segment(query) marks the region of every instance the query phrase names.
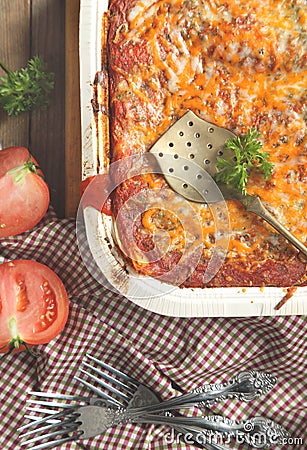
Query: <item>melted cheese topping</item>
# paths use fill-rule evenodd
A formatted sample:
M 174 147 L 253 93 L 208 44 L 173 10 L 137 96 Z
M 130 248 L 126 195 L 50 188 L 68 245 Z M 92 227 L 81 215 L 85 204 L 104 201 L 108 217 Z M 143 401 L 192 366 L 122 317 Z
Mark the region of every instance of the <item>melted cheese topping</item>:
M 306 3 L 301 0 L 234 0 L 230 2 L 219 0 L 156 1 L 146 0 L 134 0 L 118 21 L 118 28 L 111 46 L 110 63 L 112 71 L 116 74 L 111 90 L 112 106 L 116 112 L 123 111 L 121 118 L 115 114 L 112 131 L 113 135 L 114 154 L 119 157 L 147 151 L 167 128 L 189 108 L 202 118 L 240 134 L 252 127 L 257 127 L 263 139 L 264 146 L 275 166 L 273 178 L 267 183 L 258 175 L 253 173 L 248 186 L 249 193 L 259 195 L 265 204 L 290 231 L 303 241 L 307 242 L 306 229 L 307 204 L 306 200 L 307 160 L 306 116 L 307 42 L 306 36 L 307 10 Z M 255 216 L 246 212 L 237 202 L 228 202 L 232 232 L 228 258 L 265 258 L 270 250 L 283 252 L 282 241 L 279 235 Z M 202 220 L 204 249 L 210 250 L 214 244 L 216 231 L 210 209 L 203 205 L 195 205 Z M 155 209 L 144 216 L 142 225 L 152 232 L 156 231 Z M 172 246 L 180 250 L 183 242 L 182 228 L 172 228 Z M 151 180 L 152 188 L 155 182 L 162 184 L 160 179 Z M 118 55 L 126 55 L 123 63 Z

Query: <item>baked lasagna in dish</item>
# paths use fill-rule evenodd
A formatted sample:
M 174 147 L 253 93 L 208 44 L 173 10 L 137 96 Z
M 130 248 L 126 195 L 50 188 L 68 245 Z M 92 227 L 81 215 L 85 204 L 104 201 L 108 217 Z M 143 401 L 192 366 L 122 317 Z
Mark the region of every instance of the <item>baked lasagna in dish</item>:
M 96 82 L 106 90 L 108 104 L 101 117 L 108 116 L 109 132 L 107 157 L 110 163 L 116 163 L 132 156 L 146 154 L 161 135 L 189 109 L 208 122 L 227 128 L 239 136 L 252 128 L 259 130 L 264 150 L 269 153 L 274 169 L 271 179 L 265 180 L 256 171 L 250 174 L 247 189 L 249 193 L 259 196 L 265 205 L 285 227 L 306 244 L 307 180 L 306 92 L 307 60 L 307 41 L 306 37 L 307 9 L 306 2 L 301 0 L 179 0 L 166 1 L 142 0 L 110 0 L 106 18 L 106 51 L 103 57 L 102 71 Z M 175 272 L 182 258 L 186 257 L 187 274 L 178 284 L 183 287 L 278 286 L 306 286 L 306 263 L 297 250 L 260 218 L 249 212 L 236 200 L 227 201 L 230 229 L 227 251 L 218 270 L 210 280 L 203 277 L 216 246 L 218 229 L 211 209 L 207 204 L 183 203 L 171 208 L 172 199 L 159 199 L 167 185 L 163 175 L 149 172 L 130 176 L 131 163 L 117 165 L 121 170 L 112 172 L 116 187 L 110 195 L 111 201 L 110 213 L 114 218 L 118 244 L 124 259 L 139 274 L 164 279 L 169 271 Z M 187 256 L 194 239 L 201 239 L 201 253 L 196 262 Z M 197 227 L 190 226 L 186 233 L 187 211 L 194 211 L 201 226 L 201 236 Z M 162 251 L 156 248 L 156 236 L 167 242 Z M 150 196 L 150 190 L 155 193 L 149 207 L 145 204 Z M 128 203 L 132 197 L 136 199 L 134 203 Z

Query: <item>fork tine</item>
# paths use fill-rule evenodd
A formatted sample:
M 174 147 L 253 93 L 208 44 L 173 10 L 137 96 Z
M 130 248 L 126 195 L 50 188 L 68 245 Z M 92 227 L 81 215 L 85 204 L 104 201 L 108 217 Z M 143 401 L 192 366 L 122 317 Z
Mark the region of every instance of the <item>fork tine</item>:
M 58 410 L 46 409 L 45 408 L 31 407 L 28 406 L 25 408 L 27 412 L 28 411 L 37 412 L 43 414 L 47 414 L 51 415 L 61 411 Z
M 38 400 L 30 398 L 26 400 L 27 405 L 25 406 L 26 411 L 41 414 L 39 415 L 25 415 L 24 417 L 33 421 L 41 420 L 46 417 L 42 415 L 53 415 L 60 412 L 64 409 L 71 409 L 76 404 L 65 403 L 55 402 L 57 401 Z M 71 400 L 78 400 L 83 401 L 84 398 L 86 402 L 86 397 L 65 395 L 52 393 L 47 393 L 31 391 L 27 394 L 34 396 L 38 396 L 39 398 Z M 55 419 L 54 420 L 48 419 L 48 423 L 57 423 L 60 421 Z M 62 408 L 60 409 L 54 409 L 40 408 L 40 406 L 44 406 L 52 408 Z
M 25 413 L 24 418 L 27 419 L 34 421 L 42 420 L 43 416 L 31 415 L 26 414 Z M 60 421 L 61 420 L 53 419 L 53 420 L 48 418 L 47 417 L 46 423 L 59 423 Z
M 50 392 L 32 391 L 28 391 L 27 394 L 33 396 L 46 398 L 55 399 L 69 400 L 76 401 L 87 401 L 88 399 L 87 397 L 83 396 L 62 394 Z
M 103 362 L 100 360 L 86 353 L 86 357 L 95 362 L 96 364 L 104 369 L 109 371 L 115 375 L 116 375 L 127 382 L 132 383 L 136 389 L 140 384 L 137 380 L 116 369 L 108 364 Z
M 83 373 L 89 377 L 92 381 L 96 381 L 98 385 L 106 389 L 118 397 L 122 400 L 126 402 L 130 400 L 132 395 L 133 395 L 133 391 L 129 396 L 110 385 L 94 375 L 87 371 L 83 369 L 80 369 L 80 372 Z
M 109 381 L 125 391 L 127 391 L 132 396 L 138 386 L 133 385 L 133 387 L 123 383 L 112 376 L 111 376 L 97 368 L 85 362 L 82 362 L 83 365 L 88 368 L 92 371 L 97 374 L 102 378 Z M 87 372 L 83 372 L 87 374 L 89 373 Z
M 77 376 L 74 377 L 74 378 L 94 392 L 99 396 L 103 398 L 109 402 L 115 405 L 120 407 L 123 406 L 120 402 L 115 399 L 98 388 L 94 386 L 88 382 Z
M 115 395 L 121 400 L 128 403 L 131 399 L 140 384 L 140 383 L 127 375 L 109 365 L 86 353 L 86 357 L 100 367 L 104 369 L 104 371 L 86 362 L 82 362 L 82 364 L 85 368 L 90 369 L 90 372 L 82 368 L 79 370 L 89 378 L 91 382 L 94 381 L 101 387 L 110 392 L 113 396 L 110 396 L 89 382 L 83 380 L 78 377 L 74 377 L 77 379 L 96 393 L 109 401 L 115 400 L 113 397 Z M 117 406 L 122 406 L 120 402 L 115 401 Z M 104 381 L 105 379 L 113 384 L 111 385 Z M 112 376 L 105 372 L 108 371 L 112 374 Z M 121 380 L 114 377 L 114 375 L 121 379 Z M 100 375 L 98 377 L 94 375 L 94 374 Z
M 27 398 L 26 403 L 34 405 L 47 406 L 55 407 L 60 408 L 69 408 L 73 405 L 66 403 L 67 404 L 63 403 L 50 401 L 38 400 L 32 399 L 28 399 Z M 31 407 L 26 407 L 29 408 Z
M 70 417 L 69 419 L 62 421 L 57 422 L 59 423 L 45 425 L 36 429 L 33 429 L 24 433 L 18 437 L 22 438 L 33 435 L 33 434 L 38 433 L 56 428 L 61 427 L 61 430 L 53 431 L 53 435 L 61 433 L 63 434 L 68 432 L 69 431 L 65 431 L 70 427 L 66 427 L 66 425 L 73 425 L 74 427 L 79 425 L 75 422 Z M 40 439 L 43 439 L 50 436 L 48 435 L 41 435 L 39 436 L 35 436 L 37 437 L 31 439 L 31 441 L 27 441 L 27 443 L 35 442 Z
M 58 443 L 68 442 L 62 440 L 69 438 L 70 441 L 79 439 L 83 431 L 79 431 L 75 434 L 70 436 L 66 436 L 70 433 L 72 433 L 78 430 L 79 424 L 77 420 L 79 414 L 75 412 L 67 414 L 67 410 L 60 414 L 54 414 L 53 417 L 64 417 L 64 420 L 60 421 L 56 423 L 48 423 L 43 419 L 30 424 L 34 428 L 21 435 L 20 434 L 20 439 L 27 437 L 31 438 L 22 442 L 21 446 L 31 445 L 31 448 L 47 448 L 55 445 L 56 441 Z M 32 443 L 33 444 L 39 441 L 43 441 L 55 437 L 60 437 L 60 439 L 54 440 L 54 439 L 45 443 L 40 444 L 36 447 L 32 447 Z M 37 428 L 35 427 L 40 424 L 44 425 Z M 23 430 L 26 427 L 22 427 Z M 50 433 L 46 433 L 47 430 Z
M 71 436 L 73 437 L 68 437 L 64 438 L 41 444 L 31 447 L 31 450 L 41 450 L 49 448 L 52 448 L 65 443 L 71 442 L 76 440 L 81 436 L 75 437 L 77 436 Z M 21 445 L 24 445 L 22 442 Z
M 57 419 L 61 418 L 65 416 L 69 416 L 69 414 L 74 414 L 77 408 L 78 407 L 71 407 L 71 411 L 67 410 L 61 411 L 57 413 L 50 415 L 39 420 L 26 424 L 16 430 L 18 431 L 22 431 L 25 429 L 29 428 L 45 423 L 49 420 Z
M 39 434 L 25 441 L 21 442 L 21 446 L 26 446 L 31 445 L 36 443 L 44 441 L 48 439 L 47 444 L 51 445 L 51 444 L 55 445 L 54 438 L 58 438 L 64 439 L 62 438 L 68 437 L 73 440 L 77 440 L 81 436 L 82 432 L 68 436 L 69 433 L 73 433 L 77 430 L 79 425 L 71 420 L 67 420 L 57 425 L 58 429 L 54 431 L 48 432 L 50 433 Z M 38 434 L 46 431 L 55 427 L 54 425 L 48 425 L 41 428 L 37 430 L 35 430 Z M 31 431 L 21 436 L 21 438 L 25 437 L 31 433 L 32 433 L 32 429 Z

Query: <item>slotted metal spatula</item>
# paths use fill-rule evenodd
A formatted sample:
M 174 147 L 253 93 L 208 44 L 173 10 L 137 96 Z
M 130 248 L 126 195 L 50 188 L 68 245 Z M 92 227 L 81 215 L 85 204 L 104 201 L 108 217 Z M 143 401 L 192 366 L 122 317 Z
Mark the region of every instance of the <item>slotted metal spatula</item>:
M 234 152 L 224 146 L 226 141 L 235 137 L 235 134 L 228 130 L 210 123 L 200 118 L 191 111 L 188 111 L 165 132 L 156 142 L 149 151 L 156 159 L 167 182 L 174 191 L 191 201 L 202 203 L 213 203 L 225 199 L 234 199 L 240 201 L 248 211 L 256 214 L 261 217 L 307 257 L 307 247 L 279 222 L 264 206 L 259 198 L 248 194 L 244 195 L 238 190 L 227 184 L 218 183 L 218 187 L 213 179 L 218 171 L 216 166 L 218 155 L 229 160 L 234 158 Z

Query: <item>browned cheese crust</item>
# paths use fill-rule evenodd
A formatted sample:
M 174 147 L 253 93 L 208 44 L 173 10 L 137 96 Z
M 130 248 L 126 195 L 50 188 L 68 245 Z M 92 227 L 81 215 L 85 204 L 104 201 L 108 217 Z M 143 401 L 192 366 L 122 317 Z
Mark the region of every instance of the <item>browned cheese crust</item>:
M 107 59 L 109 80 L 110 134 L 111 161 L 115 162 L 134 154 L 145 154 L 168 127 L 190 109 L 202 118 L 239 134 L 255 126 L 259 130 L 264 146 L 274 164 L 272 180 L 266 181 L 258 174 L 253 174 L 249 180 L 248 192 L 259 196 L 271 212 L 294 234 L 303 242 L 307 243 L 306 226 L 306 166 L 307 145 L 306 130 L 306 37 L 307 7 L 300 1 L 253 0 L 229 2 L 218 0 L 161 1 L 137 0 L 111 0 L 108 15 Z M 183 287 L 252 286 L 286 286 L 306 284 L 306 264 L 299 257 L 298 252 L 269 226 L 253 214 L 249 213 L 236 201 L 227 201 L 231 233 L 226 258 L 215 276 L 209 282 L 203 276 L 213 255 L 218 229 L 208 205 L 191 204 L 202 226 L 202 252 L 196 265 L 190 251 L 193 238 L 185 233 L 182 218 L 165 209 L 157 199 L 146 211 L 141 195 L 132 208 L 139 209 L 139 215 L 124 206 L 131 196 L 153 189 L 157 191 L 167 186 L 161 175 L 145 174 L 130 178 L 127 169 L 127 179 L 114 191 L 112 207 L 123 254 L 136 271 L 144 275 L 161 276 L 176 267 L 185 254 L 187 264 L 194 264 L 192 271 L 187 270 L 185 281 L 179 282 Z M 155 249 L 154 236 L 167 237 L 169 244 L 164 252 Z

